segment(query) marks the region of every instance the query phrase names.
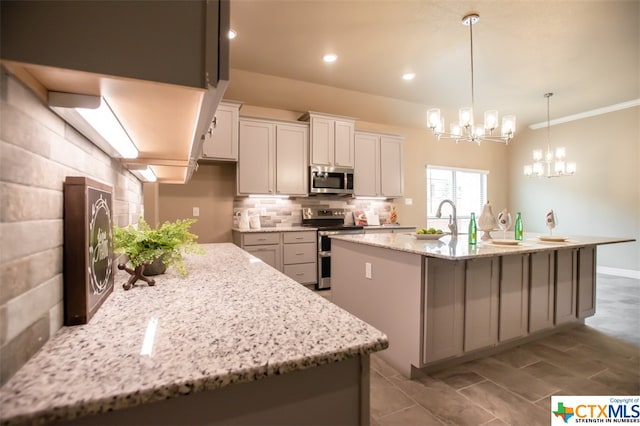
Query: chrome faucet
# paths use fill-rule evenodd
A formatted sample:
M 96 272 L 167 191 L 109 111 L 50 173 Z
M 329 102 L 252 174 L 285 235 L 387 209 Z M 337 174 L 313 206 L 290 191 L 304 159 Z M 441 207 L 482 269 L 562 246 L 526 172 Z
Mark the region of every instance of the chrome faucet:
M 452 207 L 453 211 L 453 215 L 449 215 L 449 222 L 448 226 L 450 230 L 452 237 L 457 237 L 458 233 L 457 226 L 456 205 L 449 199 L 444 199 L 446 200 L 441 201 L 437 209 L 436 214 L 436 218 L 441 218 L 442 213 L 441 212 L 442 205 L 445 203 L 449 203 Z

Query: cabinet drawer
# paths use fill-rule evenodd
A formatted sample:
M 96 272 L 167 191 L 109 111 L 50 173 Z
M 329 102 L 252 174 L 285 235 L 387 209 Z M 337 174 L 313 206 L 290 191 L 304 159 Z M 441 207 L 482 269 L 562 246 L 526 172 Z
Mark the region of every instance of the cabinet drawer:
M 249 233 L 243 234 L 243 245 L 247 246 L 252 245 L 258 245 L 279 244 L 280 240 L 280 233 L 276 232 L 272 233 Z
M 301 232 L 283 232 L 284 244 L 291 243 L 312 243 L 316 241 L 316 231 L 303 231 Z
M 299 244 L 288 244 L 284 245 L 284 254 L 283 258 L 284 260 L 283 264 L 298 264 L 303 263 L 316 262 L 317 252 L 315 243 L 303 243 Z
M 293 279 L 302 284 L 311 284 L 317 282 L 316 273 L 316 263 L 305 263 L 307 264 L 289 265 L 285 265 L 283 272 L 288 276 Z

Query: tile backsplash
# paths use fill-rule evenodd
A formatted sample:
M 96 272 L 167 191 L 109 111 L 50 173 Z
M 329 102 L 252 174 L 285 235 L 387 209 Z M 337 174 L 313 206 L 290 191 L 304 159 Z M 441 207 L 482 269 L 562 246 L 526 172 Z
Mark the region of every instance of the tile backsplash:
M 233 226 L 238 228 L 238 213 L 243 210 L 248 209 L 250 216 L 259 214 L 261 227 L 294 226 L 299 226 L 302 222 L 301 209 L 306 206 L 333 208 L 343 208 L 352 211 L 361 210 L 365 211 L 373 210 L 378 214 L 381 224 L 385 223 L 389 215 L 393 202 L 374 200 L 355 199 L 333 196 L 316 196 L 290 199 L 272 198 L 245 198 L 233 200 Z

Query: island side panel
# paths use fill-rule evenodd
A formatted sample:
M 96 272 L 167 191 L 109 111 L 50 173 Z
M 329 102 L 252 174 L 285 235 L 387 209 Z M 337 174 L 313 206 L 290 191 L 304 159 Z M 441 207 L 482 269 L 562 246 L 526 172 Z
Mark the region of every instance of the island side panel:
M 62 424 L 67 425 L 101 425 L 132 424 L 141 426 L 162 424 L 201 425 L 256 425 L 269 424 L 290 425 L 307 424 L 366 425 L 370 424 L 369 411 L 369 354 L 342 361 L 240 384 L 235 384 L 218 389 L 195 393 L 161 401 L 76 419 Z
M 389 348 L 379 353 L 381 357 L 405 376 L 410 377 L 412 365 L 419 367 L 421 358 L 422 307 L 423 293 L 422 256 L 410 253 L 332 239 L 332 301 L 346 310 L 385 333 L 389 339 Z M 367 263 L 371 265 L 371 279 L 365 276 Z

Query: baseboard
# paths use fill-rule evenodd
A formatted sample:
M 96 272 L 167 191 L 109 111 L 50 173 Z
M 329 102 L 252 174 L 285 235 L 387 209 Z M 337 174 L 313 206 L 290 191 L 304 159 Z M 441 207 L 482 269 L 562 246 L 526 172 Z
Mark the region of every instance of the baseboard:
M 615 268 L 608 267 L 602 266 L 597 266 L 597 273 L 605 274 L 609 275 L 618 276 L 636 279 L 640 279 L 640 271 L 627 269 Z

